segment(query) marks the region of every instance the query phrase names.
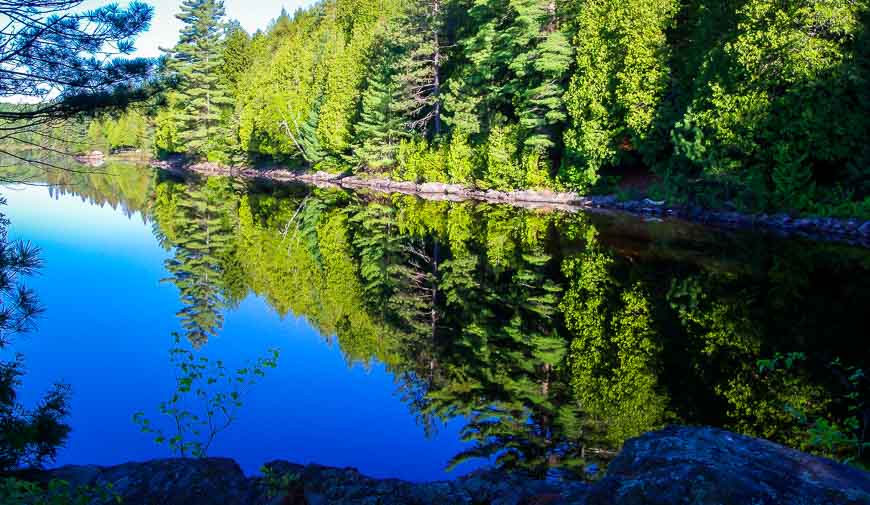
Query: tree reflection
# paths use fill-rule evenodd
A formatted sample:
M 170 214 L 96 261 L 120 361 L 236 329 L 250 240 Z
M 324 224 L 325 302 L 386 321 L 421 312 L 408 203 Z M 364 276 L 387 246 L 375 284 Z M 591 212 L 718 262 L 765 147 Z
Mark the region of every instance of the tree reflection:
M 398 392 L 427 431 L 437 430 L 442 422 L 461 416 L 468 448 L 449 462 L 455 466 L 471 458 L 486 458 L 501 466 L 543 477 L 555 471 L 579 474 L 587 463 L 607 461 L 627 439 L 670 422 L 711 424 L 801 447 L 801 427 L 783 409 L 785 403 L 808 406 L 810 415 L 823 413 L 840 387 L 814 365 L 838 356 L 860 366 L 870 355 L 858 339 L 869 322 L 865 307 L 870 297 L 870 254 L 849 247 L 723 234 L 697 234 L 695 228 L 623 222 L 618 218 L 527 210 L 466 202 L 429 202 L 412 197 L 346 193 L 338 190 L 297 187 L 243 188 L 226 178 L 186 182 L 157 181 L 149 208 L 158 236 L 174 254 L 166 264 L 184 307 L 179 313 L 188 339 L 199 346 L 221 329 L 223 311 L 253 291 L 279 313 L 305 317 L 325 338 L 338 342 L 348 363 L 383 363 L 396 377 Z M 758 373 L 756 361 L 779 351 L 807 354 L 807 368 L 793 377 Z
M 216 334 L 223 325 L 222 309 L 239 301 L 246 293 L 243 274 L 239 270 L 233 245 L 238 219 L 237 200 L 231 179 L 214 178 L 197 185 L 172 185 L 166 182 L 161 188 L 155 211 L 162 234 L 174 250 L 174 256 L 166 261 L 166 269 L 173 276 L 166 280 L 178 287 L 182 307 L 177 314 L 189 341 L 195 345 L 200 345 Z

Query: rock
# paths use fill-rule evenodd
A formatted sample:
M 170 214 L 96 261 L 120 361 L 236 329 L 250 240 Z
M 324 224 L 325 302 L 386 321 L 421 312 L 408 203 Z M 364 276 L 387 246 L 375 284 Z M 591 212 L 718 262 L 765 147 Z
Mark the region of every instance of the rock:
M 318 171 L 311 175 L 311 177 L 315 180 L 331 180 L 337 177 L 337 175 L 332 174 L 322 171 Z
M 174 505 L 364 505 L 377 503 L 381 505 L 428 504 L 436 505 L 485 503 L 508 505 L 535 503 L 576 503 L 588 492 L 588 485 L 579 482 L 561 483 L 536 480 L 495 470 L 479 471 L 453 481 L 413 483 L 396 479 L 377 479 L 365 476 L 354 468 L 333 468 L 313 464 L 304 466 L 283 461 L 274 461 L 266 465 L 279 483 L 286 476 L 293 477 L 279 485 L 287 487 L 277 488 L 263 477 L 246 478 L 235 461 L 222 458 L 190 459 L 173 458 L 106 467 L 90 466 L 69 466 L 44 472 L 41 479 L 63 479 L 74 485 L 102 486 L 111 483 L 113 492 L 122 497 L 123 503 Z M 105 502 L 92 505 L 115 504 L 111 496 Z M 545 496 L 549 501 L 533 501 Z
M 576 193 L 566 192 L 556 192 L 548 190 L 527 190 L 523 191 L 517 191 L 509 194 L 511 199 L 516 201 L 561 204 L 568 204 L 576 202 L 579 197 Z
M 600 207 L 608 207 L 615 206 L 618 202 L 617 197 L 613 195 L 609 195 L 599 196 L 597 195 L 588 197 L 592 204 L 592 205 Z
M 389 188 L 393 190 L 410 193 L 416 192 L 418 189 L 418 185 L 413 182 L 406 181 L 404 182 L 394 182 L 389 185 Z
M 367 186 L 385 190 L 388 190 L 392 185 L 397 184 L 385 179 L 366 179 L 366 184 Z
M 870 474 L 827 459 L 813 456 L 767 441 L 739 435 L 721 429 L 672 426 L 628 441 L 614 461 L 609 465 L 606 477 L 594 486 L 586 502 L 590 505 L 668 505 L 678 503 L 690 503 L 696 505 L 743 504 L 763 505 L 786 504 L 816 505 L 839 504 L 849 505 L 870 504 Z
M 543 192 L 528 190 L 523 191 L 517 191 L 510 193 L 510 198 L 517 201 L 534 202 L 552 202 L 551 192 Z
M 665 201 L 663 200 L 658 201 L 650 199 L 651 198 L 645 198 L 641 201 L 647 205 L 660 206 L 664 205 Z
M 487 200 L 491 200 L 498 201 L 507 200 L 508 194 L 504 192 L 499 191 L 490 189 L 485 192 L 484 196 Z
M 91 166 L 102 166 L 105 162 L 105 154 L 101 151 L 97 150 L 93 150 L 86 153 L 76 156 L 75 155 L 75 160 L 80 163 L 85 164 Z
M 284 181 L 290 181 L 295 180 L 304 176 L 297 177 L 296 175 L 289 171 L 285 170 L 275 170 L 270 172 L 270 178 L 275 180 Z
M 85 485 L 103 487 L 108 483 L 112 483 L 112 492 L 121 496 L 124 503 L 175 505 L 208 505 L 216 503 L 236 504 L 245 503 L 251 494 L 251 486 L 236 462 L 225 458 L 210 458 L 206 459 L 163 459 L 137 463 L 128 463 L 111 467 L 69 466 L 46 472 L 46 478 L 63 479 L 75 485 Z M 105 505 L 116 503 L 110 496 Z
M 339 468 L 274 461 L 266 465 L 276 478 L 271 482 L 263 477 L 245 477 L 236 462 L 222 458 L 192 459 L 165 459 L 107 467 L 89 466 L 69 466 L 40 473 L 41 480 L 63 479 L 75 485 L 103 486 L 109 482 L 126 503 L 176 505 L 354 505 L 373 504 L 390 505 L 413 504 L 421 505 L 476 504 L 506 505 L 557 504 L 588 505 L 668 505 L 675 504 L 710 505 L 837 504 L 850 505 L 870 505 L 870 474 L 823 458 L 816 457 L 769 442 L 712 428 L 674 426 L 630 440 L 609 466 L 605 478 L 593 484 L 571 481 L 537 480 L 496 470 L 480 470 L 455 480 L 420 483 L 369 477 L 352 468 Z
M 806 218 L 800 218 L 802 219 L 797 219 L 793 222 L 793 226 L 799 229 L 806 230 L 816 228 L 817 224 L 815 220 Z
M 446 192 L 449 194 L 466 195 L 470 191 L 469 188 L 459 184 L 447 184 L 446 187 Z
M 348 185 L 353 186 L 363 184 L 364 182 L 360 177 L 356 176 L 349 176 L 341 179 L 341 184 L 344 185 Z
M 439 183 L 428 182 L 419 185 L 418 190 L 422 193 L 446 193 L 448 188 L 447 184 Z

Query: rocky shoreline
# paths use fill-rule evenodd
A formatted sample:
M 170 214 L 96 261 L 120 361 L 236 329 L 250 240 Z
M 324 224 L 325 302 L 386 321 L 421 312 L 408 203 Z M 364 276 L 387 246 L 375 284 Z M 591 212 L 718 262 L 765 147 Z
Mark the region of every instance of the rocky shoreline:
M 584 210 L 624 212 L 643 217 L 661 219 L 676 219 L 725 228 L 761 230 L 789 236 L 800 236 L 820 240 L 838 241 L 870 248 L 870 221 L 820 217 L 795 217 L 784 213 L 772 214 L 746 214 L 734 211 L 713 210 L 695 206 L 670 206 L 649 199 L 621 201 L 615 196 L 583 196 L 573 192 L 563 192 L 527 190 L 508 192 L 471 189 L 458 184 L 398 182 L 385 179 L 367 178 L 322 172 L 312 173 L 298 173 L 279 168 L 267 170 L 248 168 L 231 168 L 209 163 L 186 164 L 174 159 L 173 161 L 152 161 L 153 167 L 184 175 L 190 173 L 206 175 L 231 175 L 253 180 L 262 180 L 276 182 L 294 182 L 351 189 L 366 189 L 386 193 L 399 193 L 419 196 L 424 199 L 458 201 L 472 200 L 508 204 L 520 207 L 546 209 L 555 209 L 572 212 Z
M 275 461 L 267 464 L 267 476 L 246 477 L 236 462 L 223 458 L 191 459 L 164 459 L 106 467 L 92 466 L 69 466 L 38 473 L 38 480 L 62 479 L 75 486 L 110 487 L 127 504 L 196 505 L 216 504 L 233 505 L 429 505 L 534 505 L 557 504 L 590 505 L 666 505 L 684 503 L 699 505 L 741 504 L 870 505 L 870 473 L 768 442 L 713 428 L 673 426 L 628 441 L 601 480 L 590 482 L 538 480 L 494 470 L 479 471 L 452 481 L 419 483 L 368 477 L 351 468 L 334 468 Z M 92 504 L 116 503 L 112 496 Z

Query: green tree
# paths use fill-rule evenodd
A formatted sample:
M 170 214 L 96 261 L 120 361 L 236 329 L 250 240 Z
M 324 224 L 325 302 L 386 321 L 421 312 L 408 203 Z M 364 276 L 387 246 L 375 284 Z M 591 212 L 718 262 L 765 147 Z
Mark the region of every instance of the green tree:
M 219 71 L 228 89 L 234 98 L 238 93 L 238 88 L 243 76 L 250 68 L 253 58 L 253 51 L 251 37 L 237 21 L 231 21 L 226 26 L 220 67 Z
M 31 161 L 56 168 L 64 167 L 46 159 L 45 152 L 69 151 L 69 144 L 79 144 L 83 137 L 76 122 L 80 114 L 94 114 L 109 110 L 122 110 L 132 103 L 146 100 L 156 90 L 150 81 L 154 66 L 153 60 L 128 57 L 135 52 L 134 42 L 137 35 L 147 30 L 153 15 L 153 8 L 135 0 L 124 9 L 115 4 L 77 12 L 82 0 L 23 0 L 3 3 L 4 28 L 0 35 L 0 100 L 9 102 L 0 108 L 0 151 L 10 158 L 22 161 Z M 5 148 L 9 142 L 34 147 L 29 152 Z
M 239 298 L 231 294 L 239 292 L 224 284 L 234 276 L 227 274 L 228 267 L 235 264 L 235 258 L 232 254 L 237 201 L 233 194 L 232 180 L 224 178 L 211 178 L 200 185 L 175 187 L 158 201 L 165 207 L 156 210 L 167 217 L 158 221 L 163 234 L 175 249 L 174 257 L 166 261 L 166 269 L 173 276 L 167 279 L 178 287 L 182 308 L 178 313 L 186 337 L 195 345 L 201 345 L 217 334 L 223 323 L 222 310 L 228 305 L 228 301 Z
M 366 82 L 366 88 L 362 95 L 360 118 L 354 126 L 355 133 L 354 138 L 357 144 L 354 149 L 354 155 L 364 167 L 376 172 L 395 164 L 397 150 L 401 141 L 408 134 L 402 114 L 396 109 L 401 99 L 401 90 L 392 71 L 392 48 L 384 47 L 385 54 L 372 63 L 374 70 Z
M 572 121 L 565 135 L 568 162 L 561 176 L 577 187 L 585 189 L 596 182 L 602 167 L 618 165 L 622 155 L 638 151 L 642 153 L 655 152 L 646 142 L 662 140 L 651 134 L 659 106 L 669 87 L 669 50 L 667 32 L 674 24 L 681 5 L 677 0 L 631 1 L 592 0 L 583 3 L 575 22 L 578 28 L 575 37 L 577 66 L 564 100 Z
M 219 71 L 223 64 L 223 44 L 222 40 L 224 9 L 222 0 L 185 0 L 181 5 L 181 12 L 176 16 L 183 24 L 178 43 L 173 49 L 167 52 L 168 58 L 167 68 L 170 73 L 180 79 L 181 83 L 177 91 L 179 96 L 177 103 L 179 108 L 176 117 L 179 123 L 178 136 L 187 152 L 199 155 L 205 155 L 216 146 L 218 141 L 225 133 L 222 122 L 222 110 L 232 103 L 226 85 Z
M 442 72 L 446 57 L 443 46 L 446 38 L 444 31 L 444 15 L 442 0 L 429 0 L 425 2 L 407 2 L 396 23 L 397 44 L 400 48 L 401 54 L 396 65 L 397 79 L 402 89 L 402 99 L 394 109 L 403 113 L 407 119 L 407 126 L 427 136 L 436 137 L 440 135 L 442 130 L 442 100 L 441 96 Z
M 510 3 L 516 11 L 516 18 L 505 34 L 510 42 L 516 46 L 516 55 L 509 66 L 515 76 L 506 87 L 505 92 L 515 94 L 514 104 L 519 123 L 524 132 L 523 141 L 524 145 L 539 152 L 545 152 L 559 145 L 561 132 L 566 116 L 562 103 L 562 95 L 564 91 L 564 80 L 571 63 L 572 50 L 568 36 L 562 31 L 556 0 L 524 0 Z

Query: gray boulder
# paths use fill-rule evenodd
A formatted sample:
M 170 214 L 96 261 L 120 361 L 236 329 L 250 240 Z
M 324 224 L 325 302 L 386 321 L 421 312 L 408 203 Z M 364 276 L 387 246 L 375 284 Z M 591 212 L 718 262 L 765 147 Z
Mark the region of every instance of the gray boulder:
M 764 440 L 757 439 L 714 428 L 673 426 L 662 430 L 645 434 L 629 441 L 608 468 L 607 477 L 595 484 L 585 503 L 589 505 L 661 505 L 682 504 L 705 505 L 827 505 L 842 504 L 847 505 L 870 504 L 870 474 L 836 462 L 804 453 Z

